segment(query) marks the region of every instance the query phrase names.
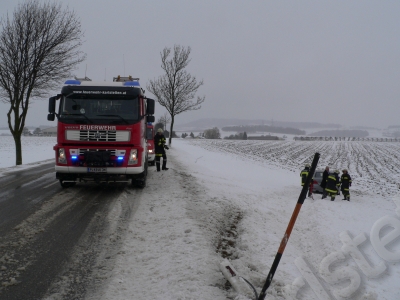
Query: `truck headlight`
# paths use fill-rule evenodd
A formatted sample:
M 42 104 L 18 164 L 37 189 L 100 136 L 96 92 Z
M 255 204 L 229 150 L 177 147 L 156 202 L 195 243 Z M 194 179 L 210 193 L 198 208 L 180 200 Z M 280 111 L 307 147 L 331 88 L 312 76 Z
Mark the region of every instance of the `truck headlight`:
M 59 148 L 58 151 L 58 162 L 62 164 L 66 164 L 67 162 L 64 148 Z
M 129 158 L 128 165 L 134 165 L 138 163 L 137 149 L 132 149 L 130 152 Z
M 148 153 L 153 153 L 153 150 L 152 149 L 148 149 Z

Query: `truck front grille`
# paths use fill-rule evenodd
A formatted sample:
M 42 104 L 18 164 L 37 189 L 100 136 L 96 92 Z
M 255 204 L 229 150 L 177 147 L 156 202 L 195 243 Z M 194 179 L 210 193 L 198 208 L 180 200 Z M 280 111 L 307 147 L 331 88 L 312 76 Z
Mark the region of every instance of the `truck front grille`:
M 80 134 L 80 140 L 85 141 L 116 141 L 116 131 L 93 131 L 89 130 L 87 131 L 82 131 L 81 129 Z
M 106 151 L 111 152 L 109 153 L 113 156 L 115 156 L 116 152 L 116 149 L 79 149 L 79 155 L 85 155 L 83 154 L 87 151 Z
M 130 140 L 130 131 L 124 131 L 92 130 L 66 130 L 66 139 L 74 141 L 83 141 L 106 142 L 124 142 Z

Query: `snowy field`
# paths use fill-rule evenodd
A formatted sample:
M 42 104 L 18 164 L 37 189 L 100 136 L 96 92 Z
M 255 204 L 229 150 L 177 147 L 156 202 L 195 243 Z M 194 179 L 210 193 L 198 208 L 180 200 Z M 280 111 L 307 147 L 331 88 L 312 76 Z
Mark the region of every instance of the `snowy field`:
M 41 161 L 51 159 L 55 156 L 54 153 L 53 147 L 56 143 L 56 137 L 28 137 L 22 136 L 22 152 L 23 164 L 34 164 Z M 12 136 L 4 136 L 0 135 L 0 169 L 15 166 L 15 146 L 14 141 Z M 19 166 L 13 168 L 23 168 L 27 166 Z
M 306 198 L 266 299 L 319 299 L 392 300 L 400 299 L 400 202 L 399 197 L 400 143 L 358 142 L 244 141 L 174 139 L 172 147 L 167 153 L 169 171 L 157 173 L 152 166 L 149 170 L 147 186 L 142 192 L 149 197 L 140 201 L 129 226 L 129 233 L 124 239 L 122 249 L 113 257 L 114 267 L 100 277 L 106 281 L 101 288 L 89 291 L 87 298 L 91 300 L 161 299 L 165 300 L 190 299 L 222 300 L 227 299 L 243 300 L 249 297 L 239 296 L 228 286 L 218 266 L 225 256 L 234 267 L 260 291 L 271 266 L 301 190 L 299 174 L 305 163 L 310 163 L 316 151 L 321 154 L 319 169 L 329 165 L 333 168 L 347 168 L 353 179 L 350 202 L 341 200 L 339 195 L 333 203 L 314 194 L 314 199 Z M 30 138 L 23 138 L 24 164 L 52 159 L 55 138 Z M 12 138 L 0 136 L 0 174 L 14 167 Z M 128 188 L 119 201 L 137 201 Z M 54 295 L 48 299 L 59 299 Z

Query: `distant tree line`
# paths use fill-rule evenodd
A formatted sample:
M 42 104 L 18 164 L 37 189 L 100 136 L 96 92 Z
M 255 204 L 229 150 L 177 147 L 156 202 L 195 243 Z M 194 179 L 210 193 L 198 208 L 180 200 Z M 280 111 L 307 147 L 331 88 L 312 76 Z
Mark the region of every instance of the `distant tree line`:
M 237 140 L 247 140 L 247 133 L 245 132 L 241 132 L 234 135 L 232 135 L 225 137 L 224 138 L 224 139 Z
M 364 130 L 322 130 L 324 131 L 320 131 L 310 134 L 313 136 L 327 136 L 346 137 L 366 137 L 369 135 L 368 131 Z
M 184 133 L 182 133 L 181 137 L 184 138 L 188 137 L 186 136 L 191 136 L 189 137 L 194 138 L 194 135 L 192 131 L 190 134 Z
M 43 134 L 42 129 L 39 127 L 35 128 L 33 132 L 33 133 L 28 129 L 30 128 L 24 127 L 23 130 L 22 135 L 25 136 L 30 136 L 34 135 L 35 136 L 39 136 Z
M 251 140 L 279 140 L 279 137 L 278 136 L 264 135 L 266 136 L 263 135 L 259 136 L 249 136 L 248 139 Z
M 303 130 L 297 129 L 296 128 L 284 127 L 278 127 L 266 125 L 244 125 L 240 126 L 232 126 L 222 127 L 222 130 L 225 131 L 247 132 L 269 132 L 276 133 L 289 134 L 300 135 L 304 135 L 307 133 Z

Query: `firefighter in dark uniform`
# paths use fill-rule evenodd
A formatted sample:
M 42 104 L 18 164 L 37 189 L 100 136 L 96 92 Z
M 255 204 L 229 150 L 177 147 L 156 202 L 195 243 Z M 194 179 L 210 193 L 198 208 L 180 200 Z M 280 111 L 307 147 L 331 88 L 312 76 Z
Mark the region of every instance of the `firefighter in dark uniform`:
M 334 174 L 329 174 L 326 183 L 326 187 L 325 189 L 327 193 L 331 198 L 331 202 L 335 200 L 335 197 L 338 191 L 338 186 L 340 185 L 339 170 L 336 170 L 332 173 Z
M 326 188 L 326 184 L 327 178 L 328 177 L 330 173 L 329 172 L 329 166 L 326 166 L 325 171 L 324 169 L 323 176 L 321 182 L 321 184 L 320 185 L 323 190 L 323 194 L 321 199 L 323 199 L 327 197 L 327 193 L 325 189 Z
M 306 164 L 304 169 L 302 170 L 300 174 L 301 180 L 301 186 L 304 186 L 305 183 L 307 178 L 310 171 L 310 165 L 308 164 Z M 312 182 L 311 180 L 308 195 L 308 197 L 311 197 L 312 195 Z
M 343 174 L 341 176 L 341 190 L 343 194 L 344 198 L 344 199 L 341 200 L 346 200 L 350 201 L 350 191 L 349 189 L 351 185 L 352 181 L 351 177 L 348 173 L 348 169 L 344 169 L 342 170 Z
M 167 145 L 165 145 L 166 141 L 166 139 L 161 128 L 157 129 L 157 133 L 154 138 L 155 150 L 155 160 L 157 171 L 158 173 L 160 170 L 160 162 L 161 156 L 163 159 L 162 170 L 169 170 L 166 166 L 167 162 L 167 158 L 166 156 L 165 149 L 169 149 Z

